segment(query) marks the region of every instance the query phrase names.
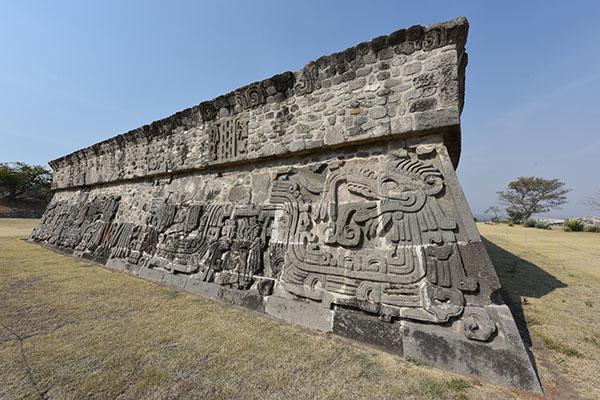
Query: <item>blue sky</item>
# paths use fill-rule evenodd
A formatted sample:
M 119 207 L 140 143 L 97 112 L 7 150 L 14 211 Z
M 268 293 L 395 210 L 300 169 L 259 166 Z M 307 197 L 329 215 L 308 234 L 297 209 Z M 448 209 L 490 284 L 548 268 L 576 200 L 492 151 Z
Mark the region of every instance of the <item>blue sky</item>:
M 105 1 L 5 1 L 0 3 L 0 161 L 22 161 L 43 164 L 64 154 L 169 115 L 243 85 L 288 70 L 297 70 L 310 60 L 410 25 L 435 23 L 465 15 L 470 21 L 466 99 L 462 120 L 463 150 L 458 175 L 475 214 L 496 203 L 496 192 L 517 176 L 533 175 L 563 179 L 572 190 L 568 205 L 550 215 L 558 216 L 591 214 L 580 201 L 600 187 L 599 167 L 600 153 L 600 2 L 594 1 L 339 1 Z

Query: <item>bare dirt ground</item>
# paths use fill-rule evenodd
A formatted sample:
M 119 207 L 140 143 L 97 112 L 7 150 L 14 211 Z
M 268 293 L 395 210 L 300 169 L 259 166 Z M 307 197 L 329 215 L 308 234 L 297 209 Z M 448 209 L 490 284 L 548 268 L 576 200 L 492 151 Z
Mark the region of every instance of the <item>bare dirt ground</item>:
M 263 316 L 119 273 L 114 273 L 82 260 L 62 255 L 24 241 L 36 221 L 0 219 L 0 399 L 424 399 L 493 399 L 538 398 L 532 395 L 427 367 L 324 334 L 316 334 Z M 600 234 L 568 233 L 494 225 L 479 225 L 480 231 L 491 241 L 486 243 L 526 336 L 530 334 L 536 359 L 548 398 L 600 398 L 600 317 Z

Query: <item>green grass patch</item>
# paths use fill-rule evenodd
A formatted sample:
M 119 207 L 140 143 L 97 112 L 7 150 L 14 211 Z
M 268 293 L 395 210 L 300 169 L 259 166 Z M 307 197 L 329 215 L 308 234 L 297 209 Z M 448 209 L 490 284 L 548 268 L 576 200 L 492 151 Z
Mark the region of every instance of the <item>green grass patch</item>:
M 469 382 L 464 379 L 460 378 L 452 378 L 451 380 L 446 382 L 447 387 L 456 392 L 461 392 L 465 391 L 471 387 L 473 386 Z
M 565 355 L 571 357 L 575 357 L 582 358 L 584 355 L 574 348 L 570 347 L 563 343 L 558 342 L 548 337 L 540 335 L 540 337 L 547 348 Z
M 421 389 L 424 395 L 424 398 L 431 399 L 437 399 L 441 397 L 445 390 L 445 386 L 444 382 L 436 380 L 426 379 L 421 382 Z

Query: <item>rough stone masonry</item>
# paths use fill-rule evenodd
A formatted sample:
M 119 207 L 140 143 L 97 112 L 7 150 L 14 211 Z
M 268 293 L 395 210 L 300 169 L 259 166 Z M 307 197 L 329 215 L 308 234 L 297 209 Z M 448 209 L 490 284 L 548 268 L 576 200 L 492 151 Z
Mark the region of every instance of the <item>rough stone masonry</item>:
M 431 365 L 534 391 L 541 391 L 537 375 L 510 312 L 499 296 L 500 283 L 479 235 L 455 173 L 460 153 L 460 116 L 463 106 L 468 22 L 461 18 L 435 25 L 413 26 L 313 61 L 296 72 L 286 72 L 252 84 L 147 125 L 52 161 L 54 196 L 32 237 L 33 241 L 104 264 L 110 268 L 250 308 L 301 325 L 355 339 Z

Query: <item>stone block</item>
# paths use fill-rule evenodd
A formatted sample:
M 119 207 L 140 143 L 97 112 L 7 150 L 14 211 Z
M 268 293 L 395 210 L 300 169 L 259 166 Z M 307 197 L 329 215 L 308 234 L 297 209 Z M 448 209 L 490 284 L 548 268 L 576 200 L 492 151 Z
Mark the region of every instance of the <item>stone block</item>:
M 386 116 L 387 115 L 387 111 L 386 107 L 382 106 L 376 106 L 369 110 L 368 114 L 370 118 L 375 119 L 380 119 Z
M 221 299 L 221 292 L 222 288 L 214 283 L 205 282 L 194 278 L 189 278 L 186 283 L 185 290 L 210 298 L 215 299 Z
M 324 332 L 330 332 L 333 328 L 333 311 L 322 307 L 316 304 L 312 303 L 274 296 L 269 296 L 266 300 L 265 312 L 269 315 L 283 320 L 287 322 L 299 325 L 308 328 Z
M 186 283 L 189 277 L 189 275 L 185 274 L 178 274 L 166 273 L 168 274 L 164 274 L 162 282 L 169 285 L 174 287 L 183 289 L 186 285 Z
M 261 295 L 255 292 L 251 291 L 246 291 L 234 289 L 222 288 L 220 293 L 220 297 L 224 302 L 238 306 L 244 307 L 256 311 L 265 313 L 265 308 L 264 299 Z
M 158 270 L 147 268 L 141 268 L 138 272 L 138 276 L 145 279 L 159 283 L 162 282 L 165 274 L 165 272 Z
M 403 356 L 403 336 L 399 322 L 395 324 L 382 321 L 374 317 L 351 311 L 343 310 L 337 310 L 334 314 L 332 331 L 337 335 L 341 336 L 371 345 L 397 355 Z
M 441 126 L 455 126 L 459 125 L 459 115 L 458 110 L 446 109 L 435 110 L 420 112 L 414 114 L 414 122 L 415 124 L 414 129 L 419 131 L 422 130 L 426 130 L 438 128 Z
M 497 326 L 497 333 L 488 341 L 481 341 L 471 340 L 451 334 L 451 330 L 436 325 L 416 324 L 410 321 L 403 321 L 407 333 L 403 341 L 404 356 L 435 367 L 477 376 L 498 384 L 510 385 L 535 392 L 542 392 L 536 371 L 524 346 L 509 310 L 505 305 L 486 306 L 494 316 L 493 320 Z
M 120 259 L 108 259 L 105 265 L 109 269 L 114 270 L 119 272 L 123 272 L 127 263 L 124 260 Z

